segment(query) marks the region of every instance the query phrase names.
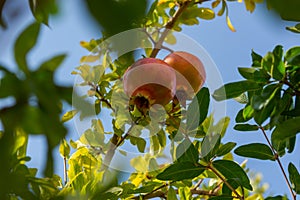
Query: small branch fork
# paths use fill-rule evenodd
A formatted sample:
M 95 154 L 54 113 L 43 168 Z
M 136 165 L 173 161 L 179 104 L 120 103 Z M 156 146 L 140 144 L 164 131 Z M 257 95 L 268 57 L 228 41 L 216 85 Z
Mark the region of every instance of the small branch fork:
M 259 128 L 262 132 L 266 140 L 274 155 L 274 157 L 278 164 L 283 175 L 287 185 L 289 189 L 292 196 L 293 200 L 296 200 L 296 195 L 293 190 L 286 173 L 281 162 L 280 158 L 278 154 L 272 145 L 263 127 L 259 126 Z

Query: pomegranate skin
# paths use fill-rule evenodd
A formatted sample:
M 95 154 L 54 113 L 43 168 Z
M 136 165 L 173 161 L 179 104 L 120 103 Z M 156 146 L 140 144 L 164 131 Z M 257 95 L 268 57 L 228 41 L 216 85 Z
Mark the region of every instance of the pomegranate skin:
M 131 98 L 139 97 L 143 97 L 149 101 L 149 105 L 158 104 L 165 105 L 170 102 L 173 98 L 175 94 L 176 90 L 176 77 L 175 70 L 162 60 L 154 58 L 144 58 L 137 61 L 125 71 L 123 78 L 124 90 L 127 95 Z
M 192 99 L 199 90 L 200 90 L 204 83 L 206 79 L 206 73 L 203 65 L 200 59 L 194 55 L 187 52 L 180 51 L 176 51 L 164 57 L 164 60 L 167 64 L 176 70 L 176 77 L 177 81 L 176 86 L 176 93 L 179 94 L 185 93 L 185 99 Z

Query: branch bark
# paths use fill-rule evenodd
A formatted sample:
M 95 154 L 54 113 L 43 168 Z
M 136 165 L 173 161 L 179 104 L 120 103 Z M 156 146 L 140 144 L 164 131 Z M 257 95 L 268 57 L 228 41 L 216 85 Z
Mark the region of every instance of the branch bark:
M 214 167 L 210 165 L 211 166 L 208 166 L 209 169 L 224 182 L 224 184 L 237 196 L 235 197 L 241 199 L 239 200 L 244 200 L 244 197 L 239 194 L 226 180 L 223 176 L 223 175 L 218 172 Z
M 188 6 L 191 2 L 192 1 L 186 1 L 179 5 L 179 7 L 174 14 L 172 18 L 170 18 L 170 19 L 165 26 L 165 28 L 161 35 L 159 39 L 156 43 L 153 50 L 152 51 L 150 57 L 155 58 L 162 47 L 162 45 L 169 32 L 174 26 L 176 22 L 182 13 Z
M 117 148 L 117 147 L 121 145 L 124 140 L 128 137 L 131 131 L 134 126 L 134 124 L 133 123 L 129 129 L 128 129 L 127 133 L 125 133 L 123 137 L 119 137 L 118 135 L 114 134 L 110 142 L 110 144 L 107 152 L 105 156 L 101 166 L 101 170 L 106 170 L 109 166 L 111 162 Z
M 202 190 L 192 189 L 190 191 L 193 195 L 197 195 L 214 196 L 218 196 L 219 194 L 215 192 Z M 159 197 L 164 198 L 165 198 L 166 194 L 166 193 L 161 191 L 158 191 L 144 195 L 141 196 L 143 200 L 144 199 L 150 199 Z M 136 200 L 139 200 L 140 198 L 140 196 L 137 196 L 130 199 Z M 178 190 L 175 190 L 176 194 L 178 194 Z
M 259 127 L 263 134 L 267 142 L 273 153 L 275 157 L 275 159 L 277 162 L 283 175 L 287 185 L 289 189 L 292 196 L 293 200 L 296 200 L 296 194 L 295 194 L 289 181 L 286 173 L 284 169 L 278 154 L 272 145 L 263 127 L 259 126 Z

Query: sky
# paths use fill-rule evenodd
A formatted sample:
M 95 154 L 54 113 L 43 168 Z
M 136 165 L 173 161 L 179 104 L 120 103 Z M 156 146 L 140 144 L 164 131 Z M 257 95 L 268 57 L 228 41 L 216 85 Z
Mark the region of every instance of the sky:
M 282 45 L 285 50 L 300 44 L 300 35 L 286 31 L 285 27 L 294 23 L 282 21 L 271 12 L 268 12 L 263 4 L 258 6 L 256 10 L 251 14 L 246 11 L 243 4 L 235 2 L 229 2 L 229 15 L 234 26 L 237 31 L 233 33 L 229 29 L 226 24 L 225 17 L 216 17 L 214 20 L 208 21 L 201 20 L 199 25 L 190 27 L 185 26 L 182 33 L 192 38 L 206 50 L 216 65 L 222 77 L 224 83 L 242 80 L 242 77 L 238 74 L 237 67 L 247 67 L 251 65 L 251 59 L 250 54 L 252 49 L 258 53 L 264 55 L 278 44 Z M 60 1 L 60 14 L 50 19 L 50 28 L 43 27 L 38 44 L 29 55 L 29 60 L 30 66 L 36 66 L 44 60 L 61 53 L 66 53 L 68 57 L 56 73 L 56 81 L 61 84 L 74 85 L 74 76 L 70 74 L 79 64 L 80 57 L 89 53 L 80 46 L 79 42 L 83 40 L 88 41 L 93 38 L 98 38 L 101 36 L 98 26 L 85 16 L 82 5 L 79 0 Z M 25 27 L 33 21 L 29 8 L 25 5 L 25 7 L 21 6 L 23 13 L 8 30 L 4 31 L 0 29 L 0 62 L 14 70 L 15 66 L 13 59 L 13 40 Z M 270 161 L 258 161 L 254 159 L 248 159 L 247 166 L 252 170 L 256 172 L 261 172 L 263 176 L 263 182 L 268 182 L 270 188 L 267 194 L 280 194 L 285 193 L 289 195 L 289 192 L 282 175 L 277 164 Z M 244 106 L 232 100 L 226 101 L 227 108 L 225 113 L 232 119 L 223 142 L 230 141 L 236 142 L 240 145 L 255 142 L 261 142 L 265 143 L 265 140 L 260 132 L 250 132 L 244 133 L 233 130 L 235 114 Z M 28 164 L 33 167 L 39 167 L 41 170 L 46 151 L 43 138 L 39 136 L 34 136 L 30 138 L 28 149 L 28 154 L 33 158 Z M 293 153 L 282 158 L 283 164 L 286 170 L 288 163 L 292 161 L 299 170 L 300 168 L 299 156 L 300 146 L 299 140 Z M 72 121 L 66 124 L 69 130 L 68 138 L 74 140 L 78 139 L 78 134 Z M 63 167 L 62 158 L 56 153 L 56 172 L 62 176 L 62 171 Z M 243 162 L 245 158 L 234 156 L 238 162 Z M 27 1 L 10 0 L 17 2 L 17 4 L 27 4 Z M 202 4 L 205 7 L 210 7 L 210 2 Z

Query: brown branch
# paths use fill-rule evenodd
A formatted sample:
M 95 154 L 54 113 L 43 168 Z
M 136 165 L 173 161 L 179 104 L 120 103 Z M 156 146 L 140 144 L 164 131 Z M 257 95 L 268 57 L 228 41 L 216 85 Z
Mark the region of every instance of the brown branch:
M 217 176 L 224 182 L 224 184 L 237 196 L 235 197 L 241 199 L 239 200 L 244 200 L 244 197 L 243 197 L 231 186 L 223 176 L 223 175 L 218 172 L 213 166 L 209 165 L 208 168 Z
M 89 82 L 88 81 L 88 85 L 92 87 L 92 90 L 96 92 L 97 95 L 95 95 L 100 101 L 105 103 L 114 113 L 115 111 L 115 110 L 112 106 L 110 102 L 106 99 L 104 97 L 99 90 L 99 86 L 94 84 L 95 83 Z
M 110 164 L 113 157 L 115 153 L 115 151 L 117 147 L 118 146 L 116 146 L 119 140 L 119 136 L 115 134 L 114 134 L 110 142 L 110 144 L 107 152 L 105 156 L 101 166 L 101 170 L 106 170 Z
M 286 173 L 281 162 L 280 158 L 278 154 L 272 145 L 263 127 L 259 126 L 259 127 L 263 134 L 266 140 L 274 155 L 275 159 L 277 162 L 284 177 L 286 183 L 294 200 L 296 200 L 296 194 L 295 194 L 289 181 Z
M 108 168 L 111 162 L 116 150 L 129 135 L 131 131 L 134 126 L 134 124 L 132 124 L 130 128 L 128 130 L 124 135 L 123 137 L 119 137 L 118 135 L 114 134 L 112 138 L 107 152 L 104 158 L 104 160 L 101 167 L 101 170 L 104 170 Z
M 286 85 L 291 88 L 294 92 L 295 95 L 300 97 L 300 91 L 295 88 L 294 85 L 293 85 L 286 79 L 285 79 L 282 81 L 280 82 Z
M 162 191 L 157 191 L 144 195 L 141 196 L 143 200 L 144 199 L 150 199 L 159 197 L 164 198 L 166 198 L 166 193 Z M 202 190 L 192 189 L 190 191 L 192 195 L 197 195 L 214 196 L 218 196 L 219 194 L 215 192 Z M 134 200 L 139 200 L 140 198 L 140 196 L 135 196 L 137 197 L 130 198 Z M 178 190 L 175 190 L 175 193 L 178 194 Z
M 182 13 L 188 6 L 191 2 L 192 1 L 186 1 L 179 5 L 179 7 L 174 14 L 172 18 L 170 18 L 170 19 L 165 26 L 165 28 L 161 35 L 159 39 L 156 43 L 153 50 L 152 51 L 150 57 L 152 57 L 152 58 L 156 57 L 161 48 L 163 43 L 169 32 L 174 26 L 176 22 Z
M 68 181 L 67 170 L 67 159 L 65 156 L 63 159 L 64 164 L 63 168 L 64 176 L 64 185 L 66 185 Z

